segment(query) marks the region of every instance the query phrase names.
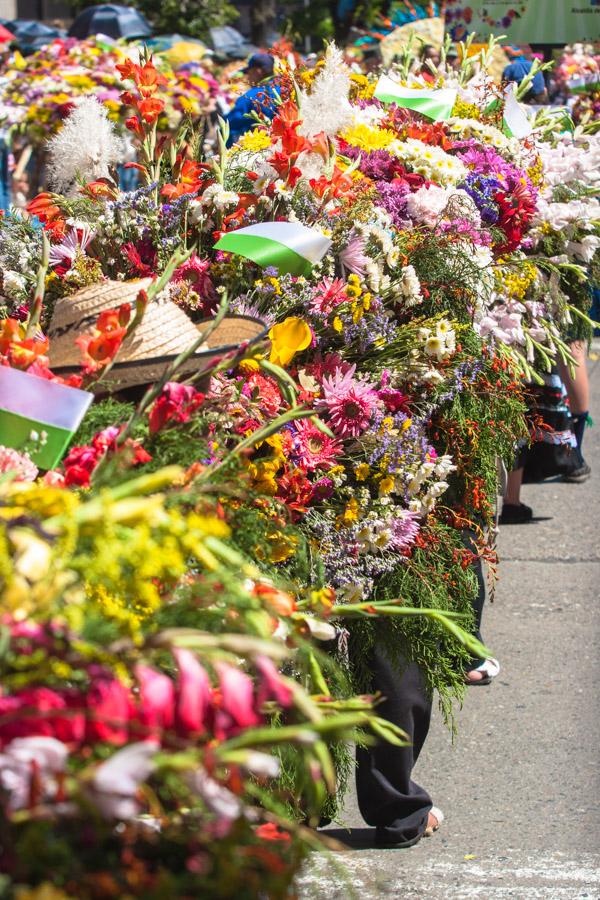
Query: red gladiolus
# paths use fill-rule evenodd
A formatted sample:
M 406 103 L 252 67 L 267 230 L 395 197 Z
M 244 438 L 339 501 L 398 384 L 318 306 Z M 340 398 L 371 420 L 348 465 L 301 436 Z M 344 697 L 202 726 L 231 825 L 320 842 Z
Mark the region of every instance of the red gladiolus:
M 29 687 L 11 696 L 0 697 L 0 719 L 4 720 L 0 726 L 0 742 L 4 744 L 15 738 L 34 736 L 53 737 L 65 743 L 79 742 L 83 737 L 84 731 L 83 715 L 69 712 L 75 699 L 66 693 L 60 693 L 45 687 Z
M 84 370 L 88 373 L 93 373 L 106 366 L 116 355 L 121 345 L 126 332 L 125 327 L 106 333 L 98 332 L 94 335 L 80 335 L 75 341 L 82 353 Z
M 123 62 L 116 65 L 116 68 L 124 79 L 136 80 L 140 69 L 140 67 L 134 63 L 131 59 L 127 58 Z
M 95 180 L 97 181 L 90 182 L 81 189 L 81 193 L 91 197 L 94 199 L 100 198 L 113 200 L 116 199 L 117 192 L 113 186 L 106 180 L 102 179 Z
M 145 63 L 143 67 L 136 66 L 137 71 L 134 77 L 135 82 L 142 95 L 146 96 L 150 95 L 156 91 L 158 87 L 167 84 L 167 77 L 158 72 L 151 59 Z
M 277 109 L 277 113 L 272 122 L 271 132 L 274 137 L 281 137 L 284 133 L 286 129 L 295 129 L 300 125 L 301 121 L 298 108 L 292 100 L 288 99 L 285 103 L 281 104 Z
M 184 736 L 205 731 L 208 713 L 211 707 L 211 685 L 207 674 L 193 653 L 189 650 L 176 648 L 173 653 L 179 668 L 175 713 L 177 731 Z
M 256 827 L 255 832 L 256 836 L 264 840 L 271 841 L 290 842 L 291 838 L 290 834 L 279 829 L 276 824 L 270 822 L 264 823 Z
M 95 327 L 100 331 L 106 333 L 121 332 L 123 328 L 127 326 L 129 322 L 131 314 L 131 308 L 129 304 L 122 304 L 119 308 L 110 310 L 103 311 L 99 316 Z
M 183 423 L 188 421 L 191 415 L 204 401 L 204 395 L 191 386 L 186 386 L 176 382 L 170 382 L 165 385 L 163 391 L 154 404 L 150 412 L 149 419 L 150 433 L 154 434 L 160 430 L 169 422 Z
M 129 117 L 125 121 L 125 125 L 127 129 L 139 136 L 143 136 L 143 129 L 140 121 L 137 116 L 134 115 Z

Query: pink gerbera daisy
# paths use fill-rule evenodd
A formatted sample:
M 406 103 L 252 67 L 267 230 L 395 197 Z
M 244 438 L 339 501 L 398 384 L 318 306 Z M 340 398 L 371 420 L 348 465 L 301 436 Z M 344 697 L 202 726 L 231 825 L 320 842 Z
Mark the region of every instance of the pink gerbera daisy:
M 331 428 L 342 437 L 357 437 L 367 429 L 373 413 L 378 403 L 378 396 L 374 389 L 368 382 L 353 378 L 357 366 L 352 366 L 345 374 L 337 369 L 335 375 L 324 378 L 322 383 L 323 397 L 318 404 L 319 409 L 329 412 Z
M 314 295 L 311 302 L 311 307 L 312 311 L 326 315 L 330 313 L 339 304 L 348 300 L 348 296 L 346 293 L 346 283 L 342 278 L 335 279 L 325 278 L 316 286 Z
M 295 422 L 295 434 L 293 440 L 293 452 L 299 464 L 308 471 L 319 469 L 327 470 L 333 467 L 343 449 L 341 442 L 321 432 L 311 420 L 306 419 Z

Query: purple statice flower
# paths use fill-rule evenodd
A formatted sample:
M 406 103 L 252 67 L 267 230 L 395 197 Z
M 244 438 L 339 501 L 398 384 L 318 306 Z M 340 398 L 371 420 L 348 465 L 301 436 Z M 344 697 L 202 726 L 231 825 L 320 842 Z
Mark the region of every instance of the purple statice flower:
M 351 314 L 345 313 L 339 314 L 343 324 L 343 338 L 346 346 L 357 345 L 360 355 L 364 354 L 371 348 L 386 345 L 398 338 L 398 327 L 391 313 L 385 309 L 381 300 L 374 298 L 368 316 L 364 316 L 355 323 Z
M 457 156 L 466 165 L 473 170 L 480 176 L 493 176 L 497 178 L 504 191 L 511 192 L 518 188 L 522 189 L 524 185 L 534 199 L 537 194 L 537 190 L 526 175 L 524 171 L 509 163 L 493 148 L 488 146 L 481 146 L 477 148 L 471 148 Z
M 403 171 L 397 159 L 385 150 L 378 150 L 367 152 L 351 145 L 345 145 L 343 149 L 343 154 L 349 158 L 354 160 L 360 157 L 359 170 L 365 175 L 375 181 L 381 180 L 386 181 L 390 181 L 397 173 Z
M 265 311 L 261 311 L 258 306 L 248 301 L 246 294 L 231 300 L 230 308 L 231 312 L 241 316 L 248 316 L 262 321 L 270 327 L 275 324 L 276 318 L 272 312 Z
M 376 184 L 378 196 L 373 198 L 376 205 L 381 207 L 386 210 L 393 222 L 397 227 L 403 228 L 410 225 L 410 219 L 407 214 L 407 197 L 411 193 L 409 185 L 405 182 L 401 181 L 394 183 L 389 183 L 380 179 Z
M 471 172 L 459 186 L 463 190 L 471 197 L 480 213 L 482 221 L 488 225 L 493 225 L 499 220 L 499 208 L 495 198 L 496 192 L 504 190 L 504 186 L 498 177 L 494 175 L 484 175 L 477 172 Z M 464 154 L 463 159 L 469 154 Z

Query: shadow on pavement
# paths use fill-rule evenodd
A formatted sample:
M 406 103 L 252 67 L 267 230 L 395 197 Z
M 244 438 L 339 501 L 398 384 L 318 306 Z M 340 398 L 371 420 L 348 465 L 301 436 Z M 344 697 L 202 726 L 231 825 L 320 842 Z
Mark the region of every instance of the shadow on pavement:
M 326 836 L 340 842 L 350 849 L 373 849 L 376 847 L 375 840 L 375 828 L 365 828 L 328 828 L 321 832 Z

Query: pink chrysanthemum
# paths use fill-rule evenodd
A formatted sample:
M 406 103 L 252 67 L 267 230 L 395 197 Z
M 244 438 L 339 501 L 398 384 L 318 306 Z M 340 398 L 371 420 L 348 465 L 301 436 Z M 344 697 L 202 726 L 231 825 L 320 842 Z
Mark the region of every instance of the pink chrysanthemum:
M 359 275 L 363 275 L 369 263 L 369 259 L 364 252 L 366 245 L 366 241 L 363 236 L 353 231 L 350 236 L 350 240 L 346 246 L 339 254 L 339 260 L 344 270 Z
M 312 421 L 306 419 L 295 422 L 295 434 L 293 440 L 293 452 L 300 465 L 308 471 L 319 469 L 328 470 L 334 466 L 343 449 L 340 441 L 330 437 L 319 430 Z
M 335 375 L 324 378 L 322 384 L 323 396 L 318 405 L 319 409 L 329 412 L 331 428 L 342 437 L 357 437 L 365 431 L 369 425 L 373 413 L 378 403 L 378 396 L 374 389 L 368 382 L 353 378 L 357 366 L 352 366 L 345 374 L 337 369 Z
M 404 551 L 414 543 L 420 528 L 417 513 L 410 511 L 404 510 L 400 517 L 395 519 L 392 524 L 393 537 L 391 542 L 395 549 L 400 551 Z
M 0 474 L 9 473 L 14 474 L 15 480 L 20 481 L 34 481 L 38 474 L 38 469 L 27 454 L 22 454 L 11 448 L 0 445 Z
M 346 283 L 342 278 L 335 279 L 325 278 L 315 287 L 315 293 L 311 302 L 311 307 L 312 311 L 320 314 L 327 315 L 337 306 L 341 303 L 348 300 L 346 292 Z

